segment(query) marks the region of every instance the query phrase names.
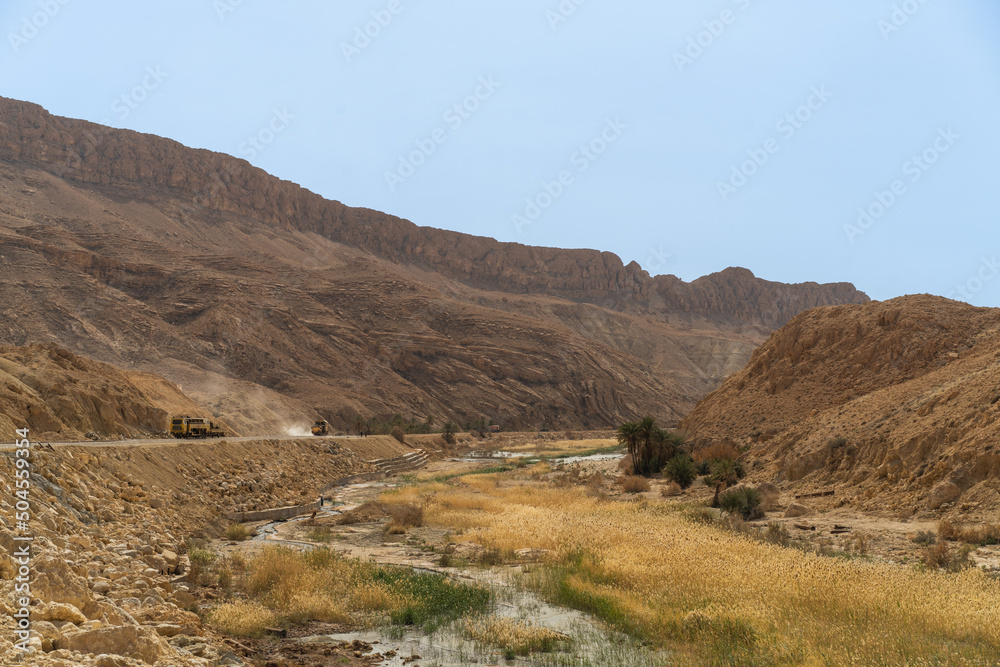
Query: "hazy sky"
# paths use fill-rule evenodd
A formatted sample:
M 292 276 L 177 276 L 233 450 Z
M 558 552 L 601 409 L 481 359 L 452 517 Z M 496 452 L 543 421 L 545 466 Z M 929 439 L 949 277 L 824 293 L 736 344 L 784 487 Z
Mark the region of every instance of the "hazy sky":
M 385 0 L 348 2 L 237 0 L 172 0 L 168 2 L 5 0 L 0 6 L 0 95 L 39 103 L 53 113 L 161 135 L 189 145 L 229 153 L 332 199 L 388 212 L 427 225 L 535 245 L 599 248 L 638 262 L 652 273 L 671 273 L 688 280 L 734 265 L 747 267 L 763 278 L 787 282 L 850 281 L 877 299 L 927 291 L 993 307 L 1000 305 L 1000 189 L 995 184 L 1000 147 L 1000 4 L 993 0 L 679 1 L 669 0 Z

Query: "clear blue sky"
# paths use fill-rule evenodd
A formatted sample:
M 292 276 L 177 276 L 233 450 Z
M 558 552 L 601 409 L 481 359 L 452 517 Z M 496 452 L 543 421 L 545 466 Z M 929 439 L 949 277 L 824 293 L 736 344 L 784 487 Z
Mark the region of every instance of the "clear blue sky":
M 778 281 L 851 281 L 877 299 L 922 292 L 954 296 L 978 305 L 1000 306 L 997 159 L 1000 153 L 1000 4 L 993 0 L 846 0 L 811 2 L 628 0 L 367 0 L 355 2 L 235 0 L 173 0 L 166 2 L 7 0 L 0 7 L 0 95 L 39 103 L 54 113 L 170 137 L 187 145 L 229 153 L 332 199 L 385 211 L 425 225 L 536 245 L 598 248 L 638 262 L 652 273 L 671 273 L 688 280 L 736 264 Z

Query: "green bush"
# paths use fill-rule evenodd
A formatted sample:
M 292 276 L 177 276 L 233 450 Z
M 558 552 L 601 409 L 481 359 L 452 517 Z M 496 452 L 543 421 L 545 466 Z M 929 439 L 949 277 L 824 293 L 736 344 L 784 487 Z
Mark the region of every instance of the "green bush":
M 761 495 L 759 491 L 749 487 L 741 486 L 727 491 L 721 494 L 719 500 L 720 509 L 730 514 L 738 515 L 743 519 L 748 521 L 763 517 L 765 513 L 760 509 Z
M 697 476 L 697 472 L 695 462 L 687 454 L 678 454 L 669 460 L 664 470 L 667 477 L 678 484 L 683 490 L 691 486 Z

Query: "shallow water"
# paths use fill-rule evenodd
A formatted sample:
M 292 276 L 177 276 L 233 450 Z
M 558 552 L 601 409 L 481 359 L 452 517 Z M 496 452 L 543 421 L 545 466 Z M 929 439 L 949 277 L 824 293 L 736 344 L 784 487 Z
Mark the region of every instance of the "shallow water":
M 566 635 L 569 639 L 559 651 L 507 659 L 499 649 L 480 645 L 464 637 L 460 625 L 463 620 L 429 635 L 417 629 L 382 628 L 368 631 L 307 637 L 298 641 L 306 643 L 337 643 L 358 640 L 372 644 L 374 653 L 396 653 L 380 663 L 380 667 L 400 667 L 418 664 L 424 667 L 463 667 L 467 665 L 534 665 L 550 667 L 653 667 L 668 664 L 665 654 L 649 651 L 630 638 L 606 629 L 586 614 L 567 608 L 549 604 L 510 580 L 518 575 L 510 570 L 469 569 L 461 572 L 461 579 L 470 579 L 493 590 L 495 600 L 491 615 L 521 620 Z M 338 513 L 373 497 L 371 492 L 396 487 L 393 483 L 380 481 L 346 486 L 337 492 L 338 509 L 324 508 L 324 513 Z M 555 465 L 619 460 L 624 454 L 611 453 L 552 460 Z M 530 458 L 538 455 L 499 451 L 486 456 L 466 457 L 457 460 L 473 462 L 495 459 Z
M 395 651 L 395 655 L 379 663 L 380 667 L 401 667 L 407 664 L 420 664 L 426 667 L 461 667 L 472 664 L 501 665 L 657 665 L 656 657 L 632 642 L 619 640 L 617 645 L 587 616 L 577 611 L 548 604 L 531 594 L 504 584 L 496 589 L 498 599 L 492 612 L 496 616 L 530 621 L 533 625 L 550 629 L 571 638 L 562 651 L 518 657 L 508 660 L 499 649 L 480 645 L 462 636 L 460 629 L 450 626 L 431 635 L 409 629 L 400 636 L 392 636 L 392 630 L 379 630 L 308 637 L 299 641 L 307 643 L 335 643 L 359 640 L 372 644 L 375 654 Z M 489 572 L 484 572 L 485 578 L 492 578 Z
M 622 453 L 609 453 L 605 454 L 596 454 L 585 456 L 576 456 L 552 460 L 552 465 L 560 465 L 591 462 L 613 461 L 620 460 L 626 456 Z
M 453 460 L 464 462 L 478 462 L 495 459 L 504 460 L 518 458 L 528 458 L 537 457 L 537 454 L 520 452 L 498 451 L 488 451 L 490 452 L 474 453 L 467 456 L 458 458 Z

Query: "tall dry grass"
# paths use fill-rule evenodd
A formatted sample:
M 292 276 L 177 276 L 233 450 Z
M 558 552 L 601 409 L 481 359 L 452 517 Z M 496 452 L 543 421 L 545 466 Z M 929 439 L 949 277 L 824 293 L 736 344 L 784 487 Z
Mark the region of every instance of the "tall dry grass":
M 268 547 L 246 563 L 241 586 L 248 599 L 219 605 L 210 615 L 211 622 L 222 631 L 239 636 L 259 636 L 265 626 L 297 624 L 313 621 L 325 621 L 367 627 L 389 623 L 428 625 L 453 620 L 467 613 L 480 614 L 487 609 L 491 598 L 490 592 L 480 587 L 455 583 L 441 576 L 416 573 L 406 568 L 383 566 L 346 558 L 330 550 L 321 548 L 301 552 L 283 547 Z
M 504 553 L 523 548 L 549 549 L 561 555 L 555 565 L 535 569 L 529 584 L 553 600 L 592 612 L 622 630 L 677 652 L 678 659 L 725 664 L 1000 664 L 1000 584 L 975 570 L 954 574 L 926 571 L 875 562 L 824 557 L 760 542 L 688 520 L 664 503 L 605 503 L 578 489 L 497 485 L 497 477 L 479 476 L 458 481 L 461 488 L 421 496 L 426 524 L 466 530 L 463 537 Z M 405 494 L 412 502 L 416 489 Z

